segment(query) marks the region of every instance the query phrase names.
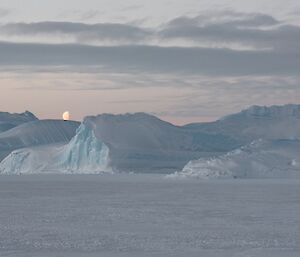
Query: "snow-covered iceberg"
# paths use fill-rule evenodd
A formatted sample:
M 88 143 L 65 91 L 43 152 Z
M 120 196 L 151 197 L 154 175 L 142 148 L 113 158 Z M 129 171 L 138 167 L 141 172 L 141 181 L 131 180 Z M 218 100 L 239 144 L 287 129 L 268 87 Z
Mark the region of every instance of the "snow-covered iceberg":
M 39 146 L 19 149 L 14 151 L 7 156 L 0 164 L 0 174 L 8 174 L 10 175 L 15 174 L 30 174 L 47 172 L 47 169 L 51 166 L 53 158 L 61 151 L 62 145 L 60 144 L 52 144 L 54 145 Z
M 104 172 L 111 172 L 112 170 L 109 166 L 109 150 L 107 146 L 95 137 L 93 130 L 84 122 L 78 129 L 76 134 L 68 144 L 54 144 L 43 146 L 33 147 L 21 149 L 14 151 L 0 163 L 0 173 L 5 174 L 21 174 L 44 173 L 81 173 L 79 174 L 85 173 L 92 174 Z
M 181 172 L 177 172 L 171 176 L 180 177 L 187 177 L 204 179 L 219 178 L 300 178 L 300 140 L 276 140 L 272 141 L 266 140 L 257 140 L 248 145 L 218 157 L 210 158 L 201 158 L 197 160 L 190 161 L 183 169 Z
M 240 144 L 231 137 L 220 134 L 211 134 L 197 131 L 193 131 L 164 121 L 152 115 L 140 113 L 118 115 L 104 114 L 86 118 L 84 122 L 90 123 L 93 128 L 96 137 L 106 144 L 109 148 L 110 154 L 111 165 L 114 169 L 126 172 L 136 172 L 143 173 L 147 172 L 156 173 L 169 173 L 181 168 L 191 159 L 197 158 L 204 156 L 218 155 L 237 148 Z
M 0 161 L 5 158 L 8 154 L 17 149 L 36 146 L 47 145 L 57 143 L 65 143 L 69 142 L 71 138 L 75 135 L 77 127 L 81 124 L 74 121 L 52 120 L 36 120 L 24 123 L 17 126 L 4 132 L 0 133 Z
M 7 173 L 21 173 L 26 169 L 25 173 L 32 172 L 40 172 L 49 171 L 53 172 L 84 173 L 98 173 L 103 171 L 142 172 L 152 172 L 169 173 L 183 167 L 189 160 L 205 156 L 218 155 L 236 148 L 240 145 L 233 139 L 227 136 L 211 134 L 189 130 L 183 127 L 176 126 L 150 115 L 142 113 L 118 115 L 103 114 L 96 116 L 86 117 L 77 132 L 74 138 L 67 144 L 58 146 L 57 144 L 34 148 L 30 147 L 12 152 L 0 165 L 0 171 Z
M 116 115 L 108 114 L 86 117 L 75 135 L 74 128 L 78 123 L 72 125 L 63 121 L 53 124 L 49 121 L 39 121 L 27 122 L 5 132 L 0 133 L 0 158 L 2 149 L 10 152 L 18 148 L 0 163 L 0 172 L 7 173 L 51 172 L 84 173 L 95 173 L 113 171 L 144 173 L 172 173 L 177 170 L 184 170 L 176 175 L 182 176 L 244 178 L 257 177 L 297 177 L 300 132 L 300 105 L 285 105 L 268 107 L 254 106 L 239 113 L 227 116 L 215 122 L 191 124 L 184 126 L 177 126 L 159 119 L 155 116 L 142 113 Z

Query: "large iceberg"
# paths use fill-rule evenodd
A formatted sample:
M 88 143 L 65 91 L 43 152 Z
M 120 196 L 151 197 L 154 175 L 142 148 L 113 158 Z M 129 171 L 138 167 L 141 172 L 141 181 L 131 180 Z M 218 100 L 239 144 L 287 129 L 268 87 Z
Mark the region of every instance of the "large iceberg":
M 54 144 L 43 146 L 33 147 L 21 149 L 14 151 L 0 163 L 0 173 L 5 174 L 21 174 L 44 173 L 85 173 L 92 174 L 104 172 L 111 172 L 112 170 L 109 166 L 109 149 L 105 144 L 95 137 L 93 130 L 84 122 L 78 129 L 76 134 L 68 144 Z
M 85 122 L 90 123 L 93 128 L 96 137 L 107 145 L 110 152 L 111 166 L 116 170 L 128 172 L 150 172 L 169 173 L 183 167 L 190 159 L 197 158 L 204 156 L 218 155 L 236 148 L 241 145 L 231 137 L 220 134 L 213 134 L 190 130 L 161 120 L 154 116 L 143 113 L 117 115 L 105 114 L 86 118 Z
M 141 172 L 152 172 L 169 173 L 183 167 L 189 160 L 203 156 L 219 155 L 238 147 L 240 144 L 230 137 L 194 131 L 165 122 L 151 115 L 140 113 L 134 114 L 115 115 L 105 114 L 96 116 L 86 117 L 78 130 L 76 134 L 70 142 L 64 145 L 50 145 L 43 147 L 26 148 L 12 152 L 0 165 L 0 172 L 9 173 L 36 172 L 42 172 L 93 173 L 98 173 L 104 171 Z M 44 159 L 44 155 L 49 157 Z
M 0 165 L 0 172 L 7 173 L 53 172 L 76 173 L 97 173 L 111 171 L 146 173 L 171 173 L 183 169 L 179 176 L 244 178 L 257 177 L 297 177 L 299 145 L 300 133 L 300 106 L 295 105 L 264 107 L 254 106 L 239 113 L 227 116 L 215 122 L 191 124 L 184 126 L 177 126 L 161 120 L 154 116 L 143 113 L 116 115 L 108 114 L 86 117 L 75 134 L 74 129 L 78 124 L 71 124 L 63 121 L 53 124 L 49 121 L 38 121 L 28 122 L 0 134 L 0 154 L 3 146 L 10 151 L 16 149 Z M 70 125 L 72 129 L 64 127 Z

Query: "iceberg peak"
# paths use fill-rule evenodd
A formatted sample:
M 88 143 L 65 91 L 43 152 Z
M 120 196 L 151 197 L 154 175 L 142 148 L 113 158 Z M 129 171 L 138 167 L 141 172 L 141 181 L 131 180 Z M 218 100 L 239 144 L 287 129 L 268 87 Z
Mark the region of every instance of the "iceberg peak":
M 68 144 L 64 146 L 59 157 L 59 160 L 57 161 L 59 169 L 65 169 L 69 171 L 74 172 L 80 171 L 89 173 L 90 172 L 97 173 L 105 171 L 112 171 L 109 167 L 109 148 L 101 141 L 95 136 L 93 129 L 89 123 L 83 122 L 77 130 L 76 134 Z

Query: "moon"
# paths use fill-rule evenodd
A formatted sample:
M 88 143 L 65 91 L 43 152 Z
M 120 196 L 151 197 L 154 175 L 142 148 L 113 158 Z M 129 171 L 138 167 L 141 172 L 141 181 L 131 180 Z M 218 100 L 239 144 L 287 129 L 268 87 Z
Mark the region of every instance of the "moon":
M 70 118 L 70 112 L 68 111 L 66 111 L 62 114 L 63 120 L 68 121 Z

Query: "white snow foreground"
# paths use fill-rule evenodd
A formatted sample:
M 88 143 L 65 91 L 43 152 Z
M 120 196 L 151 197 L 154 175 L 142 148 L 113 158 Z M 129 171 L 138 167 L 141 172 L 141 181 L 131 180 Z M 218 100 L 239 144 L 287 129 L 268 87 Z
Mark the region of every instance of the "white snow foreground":
M 0 173 L 5 174 L 20 174 L 43 173 L 56 173 L 85 174 L 92 174 L 104 172 L 109 172 L 113 171 L 109 167 L 109 150 L 107 146 L 96 137 L 90 124 L 83 122 L 77 130 L 76 134 L 68 144 L 57 144 L 35 147 L 25 148 L 14 151 L 0 163 Z
M 258 140 L 248 145 L 218 157 L 212 158 L 201 158 L 197 160 L 190 161 L 181 171 L 169 176 L 174 177 L 187 177 L 203 179 L 220 178 L 300 178 L 300 140 L 276 140 L 272 141 L 266 140 Z

